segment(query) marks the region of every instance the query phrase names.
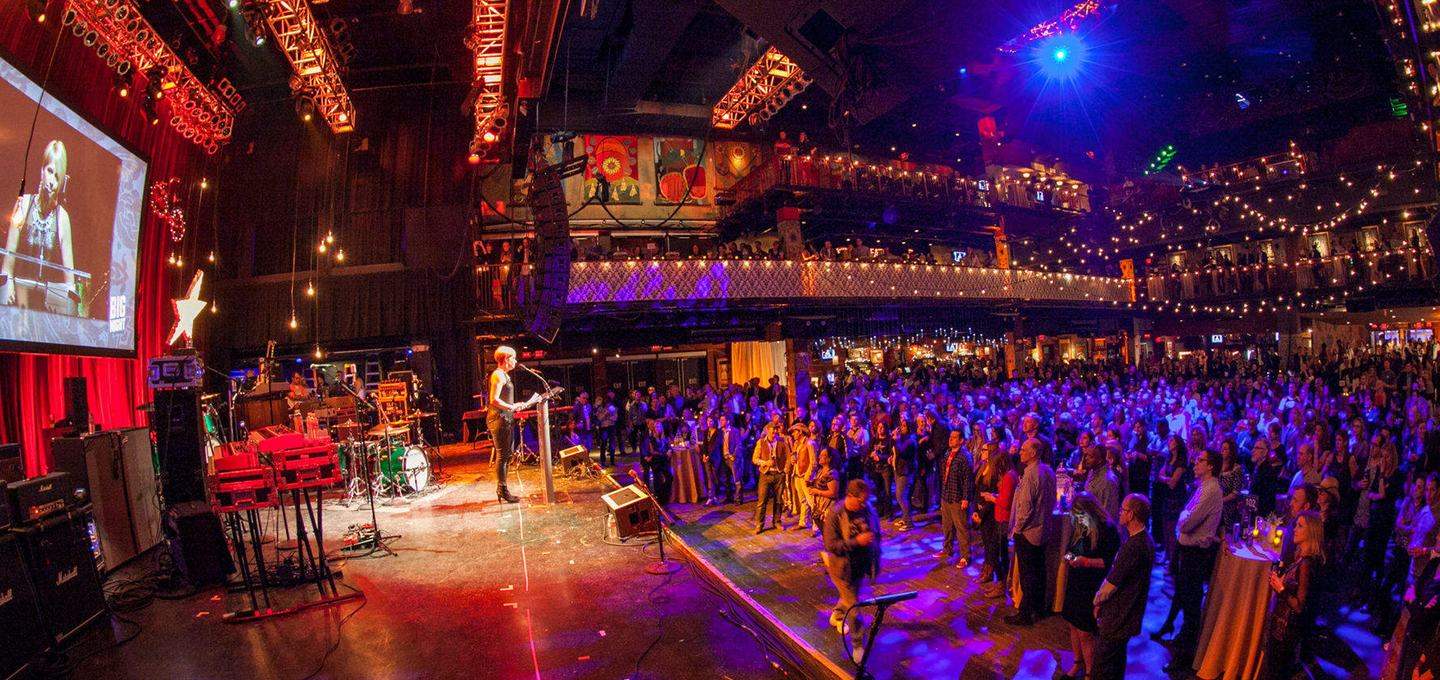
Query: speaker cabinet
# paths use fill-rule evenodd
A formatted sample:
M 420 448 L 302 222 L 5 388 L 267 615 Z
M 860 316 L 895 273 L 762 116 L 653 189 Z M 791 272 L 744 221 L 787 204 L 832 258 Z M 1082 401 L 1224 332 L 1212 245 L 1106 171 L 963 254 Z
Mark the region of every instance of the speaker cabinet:
M 171 553 L 177 568 L 185 579 L 197 588 L 224 583 L 229 574 L 233 573 L 234 568 L 219 518 L 206 503 L 196 501 L 173 505 L 165 511 L 165 534 L 170 538 Z
M 56 439 L 52 444 L 53 468 L 69 472 L 92 506 L 104 563 L 113 570 L 161 541 L 161 514 L 149 431 L 141 427 L 106 431 L 85 437 Z
M 87 391 L 87 381 L 85 377 L 64 377 L 64 388 L 66 403 L 66 418 L 72 427 L 81 433 L 88 432 L 91 428 L 90 412 Z
M 638 486 L 633 484 L 601 496 L 610 511 L 614 525 L 616 538 L 626 539 L 642 533 L 657 531 L 659 527 L 655 504 L 648 493 Z
M 205 465 L 202 418 L 198 391 L 186 389 L 182 390 L 156 390 L 151 424 L 155 437 L 164 497 L 166 505 L 205 500 Z
M 24 476 L 24 464 L 21 446 L 17 443 L 12 444 L 0 444 L 0 485 L 22 480 Z
M 105 614 L 105 603 L 89 531 L 89 507 L 83 507 L 47 519 L 33 525 L 14 529 L 35 594 L 42 628 L 56 644 L 64 643 Z
M 0 642 L 0 678 L 16 677 L 23 673 L 30 663 L 47 646 L 46 637 L 41 625 L 37 604 L 16 537 L 0 531 Z

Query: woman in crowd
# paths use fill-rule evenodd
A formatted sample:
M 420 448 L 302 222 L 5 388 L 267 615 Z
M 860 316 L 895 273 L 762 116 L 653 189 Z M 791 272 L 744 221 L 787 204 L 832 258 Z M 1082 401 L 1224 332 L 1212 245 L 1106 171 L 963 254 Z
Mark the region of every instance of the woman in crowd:
M 1218 479 L 1223 496 L 1222 503 L 1221 526 L 1222 533 L 1241 521 L 1243 500 L 1246 484 L 1245 471 L 1238 459 L 1238 448 L 1234 439 L 1227 438 L 1221 443 L 1220 450 L 1222 463 Z
M 901 417 L 893 436 L 892 454 L 889 463 L 894 474 L 895 496 L 899 506 L 900 516 L 896 523 L 896 530 L 909 531 L 912 527 L 911 490 L 913 486 L 918 463 L 918 440 L 911 430 L 909 418 Z
M 834 449 L 828 446 L 820 449 L 817 456 L 817 463 L 813 477 L 809 482 L 809 492 L 811 496 L 817 527 L 813 532 L 816 537 L 820 536 L 823 519 L 840 494 L 840 478 L 834 464 Z
M 874 505 L 881 519 L 891 519 L 895 508 L 893 492 L 894 470 L 892 462 L 894 456 L 895 441 L 883 420 L 877 420 L 874 425 L 869 454 L 864 460 L 865 469 L 872 491 Z
M 1320 567 L 1324 564 L 1323 533 L 1320 516 L 1315 511 L 1304 511 L 1297 518 L 1294 531 L 1295 554 L 1292 562 L 1283 568 L 1272 572 L 1269 577 L 1270 587 L 1275 593 L 1275 603 L 1270 614 L 1264 666 L 1262 676 L 1271 680 L 1290 680 L 1296 669 L 1296 660 L 1300 644 L 1309 637 L 1319 603 L 1314 596 Z
M 1014 492 L 1018 479 L 1010 456 L 1000 450 L 1000 443 L 991 441 L 983 445 L 980 472 L 977 478 L 977 507 L 976 518 L 979 524 L 984 555 L 984 564 L 980 577 L 983 592 L 990 597 L 1001 597 L 1004 592 L 1004 584 L 1009 574 L 1008 545 L 1008 528 Z
M 1075 656 L 1070 671 L 1060 676 L 1062 680 L 1072 680 L 1084 676 L 1087 669 L 1094 669 L 1094 636 L 1097 629 L 1093 601 L 1120 545 L 1119 533 L 1109 515 L 1090 493 L 1082 492 L 1075 496 L 1071 511 L 1073 526 L 1072 537 L 1064 557 L 1068 570 L 1062 615 L 1069 626 L 1071 649 Z
M 1158 476 L 1154 488 L 1158 501 L 1155 505 L 1158 509 L 1153 521 L 1158 525 L 1160 533 L 1157 537 L 1157 546 L 1163 546 L 1169 562 L 1173 563 L 1175 533 L 1174 525 L 1187 499 L 1187 489 L 1190 478 L 1189 462 L 1187 448 L 1181 437 L 1177 434 L 1171 435 L 1167 443 L 1167 458 L 1158 471 Z

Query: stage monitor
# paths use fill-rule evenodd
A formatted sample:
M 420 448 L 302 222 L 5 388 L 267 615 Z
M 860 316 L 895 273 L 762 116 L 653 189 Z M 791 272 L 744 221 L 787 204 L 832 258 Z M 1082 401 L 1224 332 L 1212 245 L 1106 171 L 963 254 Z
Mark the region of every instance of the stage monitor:
M 11 64 L 0 58 L 0 191 L 20 189 L 15 197 L 0 193 L 0 350 L 133 357 L 136 351 L 136 306 L 138 254 L 147 169 L 145 160 L 48 92 Z

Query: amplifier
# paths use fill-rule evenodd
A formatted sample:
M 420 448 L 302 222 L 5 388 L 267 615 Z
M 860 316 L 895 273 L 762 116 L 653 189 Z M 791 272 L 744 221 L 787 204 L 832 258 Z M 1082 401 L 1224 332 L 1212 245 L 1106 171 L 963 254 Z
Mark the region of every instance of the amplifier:
M 35 593 L 43 629 L 57 645 L 66 642 L 105 613 L 105 603 L 91 539 L 88 531 L 89 507 L 82 507 L 15 530 Z
M 6 488 L 8 501 L 13 512 L 13 521 L 18 524 L 33 523 L 66 510 L 74 500 L 75 487 L 73 478 L 66 472 L 54 472 L 43 476 L 8 484 Z
M 193 501 L 173 505 L 166 510 L 164 527 L 166 536 L 170 538 L 170 551 L 176 567 L 184 578 L 193 586 L 199 588 L 223 584 L 229 575 L 234 572 L 234 566 L 219 519 L 205 503 Z
M 21 677 L 33 659 L 48 645 L 39 617 L 36 600 L 25 565 L 22 559 L 17 538 L 0 531 L 0 640 L 5 641 L 0 646 L 0 678 Z
M 106 431 L 79 438 L 55 438 L 52 443 L 53 470 L 71 472 L 79 496 L 87 496 L 93 507 L 96 527 L 106 564 L 113 570 L 161 541 L 159 499 L 149 431 L 143 427 Z
M 0 484 L 24 480 L 24 464 L 21 445 L 12 443 L 10 444 L 0 444 Z
M 3 531 L 11 526 L 12 522 L 12 517 L 13 511 L 7 497 L 0 500 L 0 534 L 3 534 Z
M 573 467 L 583 465 L 589 462 L 589 451 L 584 445 L 578 445 L 563 449 L 559 453 L 560 461 L 562 470 L 568 470 Z

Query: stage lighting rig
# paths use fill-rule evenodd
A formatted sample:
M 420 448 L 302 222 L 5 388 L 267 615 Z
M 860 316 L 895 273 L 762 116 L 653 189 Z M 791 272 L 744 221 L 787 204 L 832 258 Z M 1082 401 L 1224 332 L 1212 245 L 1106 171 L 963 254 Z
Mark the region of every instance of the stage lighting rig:
M 152 125 L 161 120 L 155 104 L 162 98 L 168 103 L 171 124 L 185 139 L 193 141 L 211 155 L 231 138 L 235 109 L 199 80 L 186 64 L 144 18 L 133 0 L 69 0 L 62 18 L 62 24 L 67 27 L 123 78 L 134 70 L 144 75 L 146 98 L 140 103 Z
M 1091 17 L 1098 16 L 1102 9 L 1101 3 L 1097 0 L 1082 0 L 1064 11 L 1056 18 L 1038 23 L 1027 31 L 1011 39 L 1000 46 L 997 51 L 1007 54 L 1015 54 L 1025 46 L 1035 41 L 1076 31 L 1085 20 Z M 1068 52 L 1052 51 L 1050 56 L 1056 61 L 1066 61 L 1075 55 Z
M 473 18 L 465 44 L 474 54 L 474 74 L 471 87 L 475 128 L 469 148 L 471 155 L 486 157 L 490 149 L 503 138 L 509 111 L 504 95 L 505 41 L 509 4 L 508 0 L 472 0 Z
M 306 98 L 334 133 L 353 132 L 355 120 L 355 110 L 341 77 L 336 55 L 306 0 L 258 0 L 254 3 L 263 8 L 264 20 L 293 69 L 291 84 L 293 95 Z
M 747 120 L 753 125 L 763 122 L 779 112 L 791 99 L 805 90 L 813 80 L 797 65 L 772 45 L 743 73 L 737 81 L 712 109 L 712 126 L 729 131 Z

